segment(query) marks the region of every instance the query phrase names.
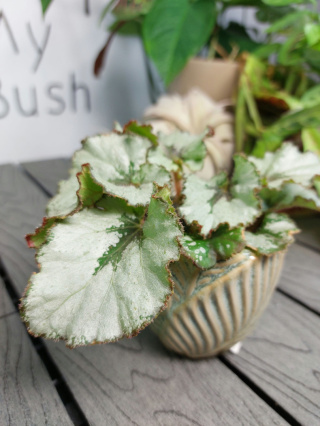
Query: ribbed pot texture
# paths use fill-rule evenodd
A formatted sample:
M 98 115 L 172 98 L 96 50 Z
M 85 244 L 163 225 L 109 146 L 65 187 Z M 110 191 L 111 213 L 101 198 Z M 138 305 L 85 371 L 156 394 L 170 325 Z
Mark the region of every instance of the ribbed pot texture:
M 208 357 L 224 351 L 243 339 L 251 332 L 268 303 L 278 280 L 282 268 L 285 252 L 279 252 L 269 257 L 256 257 L 251 251 L 245 250 L 224 262 L 218 262 L 214 268 L 204 271 L 199 271 L 188 258 L 182 257 L 180 261 L 172 265 L 171 270 L 175 286 L 174 294 L 170 301 L 167 309 L 153 323 L 152 328 L 166 347 L 180 354 L 193 358 Z

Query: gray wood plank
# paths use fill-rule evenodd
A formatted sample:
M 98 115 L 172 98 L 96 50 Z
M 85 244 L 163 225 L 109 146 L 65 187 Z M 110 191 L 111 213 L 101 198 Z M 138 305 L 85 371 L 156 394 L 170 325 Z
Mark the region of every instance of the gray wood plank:
M 233 373 L 216 358 L 194 361 L 181 358 L 167 352 L 158 340 L 148 329 L 135 338 L 108 345 L 100 345 L 72 350 L 66 348 L 63 342 L 57 343 L 49 342 L 48 346 L 54 359 L 64 376 L 88 419 L 92 425 L 115 425 L 119 424 L 156 425 L 253 425 L 262 424 L 269 425 L 286 423 Z
M 300 233 L 296 236 L 297 241 L 309 246 L 315 250 L 320 251 L 320 214 L 315 216 L 310 216 L 298 218 L 294 218 L 299 227 L 304 231 Z
M 122 424 L 131 424 L 132 420 L 138 424 L 209 424 L 208 419 L 215 419 L 214 424 L 257 424 L 258 419 L 263 416 L 268 424 L 284 424 L 285 422 L 239 379 L 217 359 L 208 360 L 197 363 L 169 356 L 155 339 L 151 337 L 151 345 L 147 342 L 147 351 L 139 339 L 119 343 L 114 345 L 85 348 L 72 352 L 58 344 L 49 344 L 50 351 L 85 413 L 93 424 L 113 424 L 115 419 Z M 6 167 L 7 196 L 2 199 L 6 207 L 5 216 L 0 215 L 0 230 L 6 228 L 7 241 L 13 240 L 13 244 L 6 244 L 6 267 L 13 281 L 19 283 L 19 288 L 26 283 L 25 276 L 35 269 L 35 265 L 26 260 L 26 252 L 31 251 L 20 241 L 21 229 L 25 227 L 32 229 L 36 223 L 36 217 L 33 213 L 44 208 L 46 201 L 45 197 L 35 194 L 41 190 L 35 186 L 31 191 L 29 184 L 21 183 L 24 178 L 18 170 Z M 25 191 L 16 188 L 18 196 L 12 197 L 10 187 L 20 185 L 30 193 L 25 200 Z M 73 370 L 80 361 L 74 355 L 82 357 L 82 350 L 86 357 L 78 371 Z M 20 218 L 11 215 L 11 210 L 17 208 L 20 212 Z M 89 372 L 94 365 L 98 365 L 98 369 L 94 374 Z M 19 274 L 12 268 L 23 265 Z M 8 253 L 16 260 L 10 265 Z M 71 357 L 69 363 L 64 359 L 67 355 Z M 120 382 L 118 382 L 118 374 L 123 374 Z M 115 386 L 105 387 L 114 381 Z M 128 345 L 133 345 L 133 348 L 125 349 Z M 31 193 L 33 202 L 29 203 Z M 19 204 L 19 198 L 25 201 Z M 138 386 L 134 381 L 138 378 Z M 23 211 L 26 207 L 28 214 Z M 145 407 L 148 402 L 149 410 Z M 13 217 L 12 221 L 7 217 Z
M 23 163 L 22 165 L 24 169 L 48 191 L 52 195 L 56 193 L 58 188 L 58 181 L 68 178 L 68 171 L 71 166 L 71 159 L 61 158 L 59 159 L 55 159 L 40 161 Z
M 279 288 L 319 313 L 320 315 L 320 255 L 313 250 L 297 244 L 293 244 L 289 249 L 285 259 L 284 266 L 279 284 Z
M 21 323 L 20 316 L 16 313 L 0 319 L 0 424 L 4 426 L 37 425 L 73 425 L 48 374 L 45 370 L 40 359 L 31 343 L 24 326 Z
M 27 233 L 33 232 L 36 226 L 40 225 L 45 212 L 45 206 L 47 202 L 47 197 L 35 185 L 35 184 L 25 177 L 17 167 L 12 165 L 5 165 L 0 167 L 0 241 L 0 256 L 7 271 L 10 271 L 11 277 L 17 291 L 22 294 L 31 273 L 35 270 L 34 251 L 27 248 L 27 245 L 24 238 Z
M 225 354 L 228 360 L 247 375 L 280 405 L 304 425 L 320 425 L 320 317 L 277 292 L 272 302 L 255 332 L 244 341 L 244 345 L 239 355 Z
M 16 311 L 8 295 L 4 284 L 0 276 L 0 319 L 12 313 L 16 312 Z

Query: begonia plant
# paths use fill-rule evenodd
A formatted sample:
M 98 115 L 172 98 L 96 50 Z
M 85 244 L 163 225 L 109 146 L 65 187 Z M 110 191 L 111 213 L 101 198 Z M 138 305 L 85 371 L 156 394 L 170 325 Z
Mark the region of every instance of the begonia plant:
M 235 154 L 233 170 L 228 176 L 224 171 L 206 181 L 196 173 L 202 168 L 206 152 L 203 136 L 180 132 L 167 135 L 153 134 L 151 126 L 130 122 L 123 129 L 119 126 L 111 133 L 94 136 L 83 141 L 82 148 L 74 154 L 69 178 L 60 184 L 59 192 L 50 202 L 42 225 L 26 237 L 29 246 L 35 248 L 39 271 L 32 275 L 21 302 L 21 315 L 33 335 L 65 340 L 69 347 L 115 341 L 124 337 L 132 337 L 153 321 L 166 306 L 174 291 L 174 281 L 169 268 L 183 256 L 190 258 L 199 269 L 207 269 L 247 248 L 259 256 L 267 256 L 287 248 L 298 229 L 285 211 L 294 207 L 304 207 L 319 210 L 320 200 L 312 187 L 315 176 L 320 174 L 319 158 L 311 152 L 301 153 L 293 144 L 285 143 L 275 152 L 268 152 L 262 159 Z

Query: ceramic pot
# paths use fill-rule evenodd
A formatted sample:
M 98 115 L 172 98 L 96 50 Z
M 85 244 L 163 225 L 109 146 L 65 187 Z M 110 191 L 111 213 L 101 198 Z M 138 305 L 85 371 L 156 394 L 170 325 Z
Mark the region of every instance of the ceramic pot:
M 171 271 L 175 286 L 175 290 L 168 307 L 153 323 L 152 328 L 166 347 L 182 355 L 192 358 L 208 357 L 227 350 L 236 343 L 244 339 L 252 330 L 268 304 L 278 280 L 282 268 L 285 251 L 279 252 L 269 257 L 264 256 L 258 257 L 248 250 L 245 250 L 224 262 L 218 262 L 214 268 L 201 272 L 190 260 L 184 257 L 178 262 L 172 265 Z
M 169 86 L 167 91 L 154 65 L 146 57 L 146 65 L 149 83 L 149 91 L 152 102 L 156 102 L 159 97 L 167 92 L 171 93 L 176 93 L 180 95 L 185 95 L 193 88 L 198 88 L 211 97 L 215 102 L 232 98 L 236 90 L 240 74 L 240 68 L 238 63 L 219 59 L 212 60 L 199 57 L 195 57 L 190 60 L 182 71 Z
M 183 70 L 170 85 L 168 89 L 169 93 L 177 93 L 181 95 L 185 95 L 193 88 L 198 88 L 211 97 L 214 101 L 220 101 L 232 98 L 237 87 L 240 73 L 240 69 L 238 63 L 230 61 L 216 59 L 216 60 L 200 58 L 196 57 L 191 59 Z

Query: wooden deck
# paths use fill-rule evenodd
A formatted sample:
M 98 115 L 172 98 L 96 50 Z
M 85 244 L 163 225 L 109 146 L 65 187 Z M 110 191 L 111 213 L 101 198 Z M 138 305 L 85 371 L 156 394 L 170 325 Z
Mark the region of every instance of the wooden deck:
M 0 166 L 0 425 L 98 425 L 186 425 L 283 425 L 287 424 L 320 425 L 320 217 L 311 217 L 298 222 L 306 231 L 297 237 L 297 242 L 289 250 L 278 288 L 267 311 L 252 336 L 245 340 L 240 355 L 228 353 L 219 357 L 197 361 L 184 359 L 166 351 L 148 329 L 132 340 L 125 340 L 118 343 L 70 350 L 62 344 L 31 338 L 20 320 L 17 308 L 18 300 L 32 271 L 36 268 L 33 250 L 28 249 L 23 236 L 40 224 L 48 198 L 56 191 L 57 181 L 67 176 L 69 161 L 62 159 L 23 164 L 19 166 L 9 165 Z

